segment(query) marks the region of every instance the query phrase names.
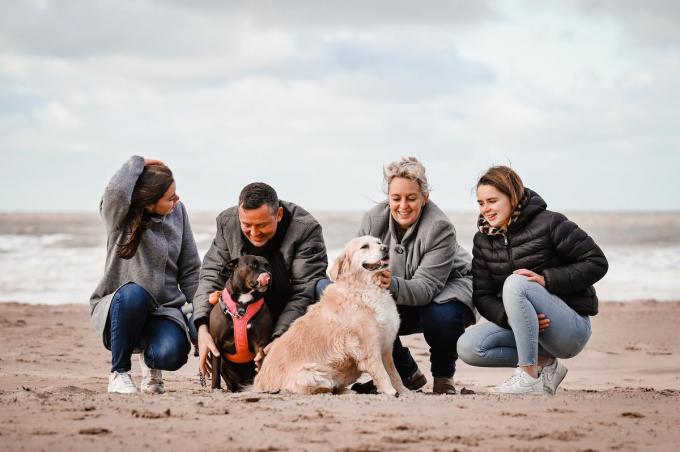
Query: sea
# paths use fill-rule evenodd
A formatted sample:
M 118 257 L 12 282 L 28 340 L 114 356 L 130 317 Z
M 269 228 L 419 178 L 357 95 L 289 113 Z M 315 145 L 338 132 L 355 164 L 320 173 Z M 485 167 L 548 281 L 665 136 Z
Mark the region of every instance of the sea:
M 14 301 L 35 304 L 87 304 L 90 296 L 102 276 L 104 268 L 106 238 L 103 224 L 98 213 L 6 213 L 0 213 L 0 302 Z M 610 265 L 607 275 L 595 285 L 601 301 L 655 300 L 660 301 L 680 300 L 680 212 L 564 212 L 567 216 L 594 238 L 607 257 Z M 338 255 L 345 242 L 355 236 L 362 216 L 361 212 L 312 212 L 322 226 L 330 262 Z M 209 248 L 215 233 L 215 219 L 217 212 L 196 212 L 189 215 L 199 252 L 202 257 Z M 458 242 L 470 251 L 476 223 L 476 212 L 448 212 L 449 216 L 456 228 Z

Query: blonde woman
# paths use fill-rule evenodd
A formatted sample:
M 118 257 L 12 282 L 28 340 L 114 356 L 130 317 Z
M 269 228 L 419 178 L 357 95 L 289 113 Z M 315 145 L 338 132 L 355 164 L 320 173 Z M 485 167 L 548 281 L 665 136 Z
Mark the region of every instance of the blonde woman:
M 433 378 L 433 392 L 440 394 L 456 394 L 453 379 L 457 357 L 456 344 L 466 327 L 476 322 L 472 300 L 471 255 L 457 243 L 454 226 L 445 214 L 430 198 L 430 187 L 423 164 L 412 156 L 387 164 L 384 168 L 384 182 L 388 198 L 374 207 L 364 215 L 358 235 L 370 235 L 380 238 L 389 248 L 389 269 L 383 272 L 380 279 L 380 286 L 390 290 L 397 305 L 401 320 L 399 335 L 422 333 L 430 349 L 431 370 Z M 412 390 L 417 390 L 426 384 L 426 380 L 410 353 L 397 336 L 393 351 L 394 361 L 405 385 Z M 361 393 L 373 390 L 372 383 L 353 386 Z

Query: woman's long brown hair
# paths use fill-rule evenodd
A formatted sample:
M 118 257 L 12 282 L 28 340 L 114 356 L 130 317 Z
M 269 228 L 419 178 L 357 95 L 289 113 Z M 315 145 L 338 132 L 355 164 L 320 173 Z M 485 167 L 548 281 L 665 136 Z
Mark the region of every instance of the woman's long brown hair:
M 143 232 L 151 225 L 151 213 L 145 208 L 151 204 L 154 204 L 160 200 L 174 181 L 171 170 L 165 165 L 161 163 L 146 165 L 137 181 L 133 191 L 130 208 L 122 224 L 123 236 L 118 244 L 116 255 L 124 259 L 130 259 L 136 254 Z

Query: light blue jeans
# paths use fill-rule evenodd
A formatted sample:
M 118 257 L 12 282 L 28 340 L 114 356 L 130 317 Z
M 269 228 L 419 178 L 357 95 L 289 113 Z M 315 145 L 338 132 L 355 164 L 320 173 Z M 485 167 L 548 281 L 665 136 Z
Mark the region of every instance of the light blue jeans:
M 482 324 L 469 329 L 460 338 L 457 345 L 459 358 L 470 365 L 484 367 L 511 367 L 537 365 L 538 355 L 547 357 L 570 358 L 578 354 L 585 346 L 591 334 L 591 322 L 588 316 L 579 315 L 558 297 L 550 293 L 541 285 L 522 276 L 512 274 L 505 280 L 502 293 L 503 303 L 511 330 L 503 328 L 491 322 Z M 545 314 L 550 321 L 549 328 L 539 333 L 537 314 Z

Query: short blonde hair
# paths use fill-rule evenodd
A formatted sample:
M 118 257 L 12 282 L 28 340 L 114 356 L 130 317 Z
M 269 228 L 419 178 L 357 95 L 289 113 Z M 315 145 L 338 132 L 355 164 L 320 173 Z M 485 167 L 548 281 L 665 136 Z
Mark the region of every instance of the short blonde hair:
M 424 165 L 414 157 L 405 157 L 397 161 L 386 164 L 383 169 L 385 188 L 384 186 L 385 193 L 389 193 L 389 186 L 392 180 L 396 177 L 408 179 L 417 183 L 423 195 L 429 196 L 431 188 L 428 182 Z

